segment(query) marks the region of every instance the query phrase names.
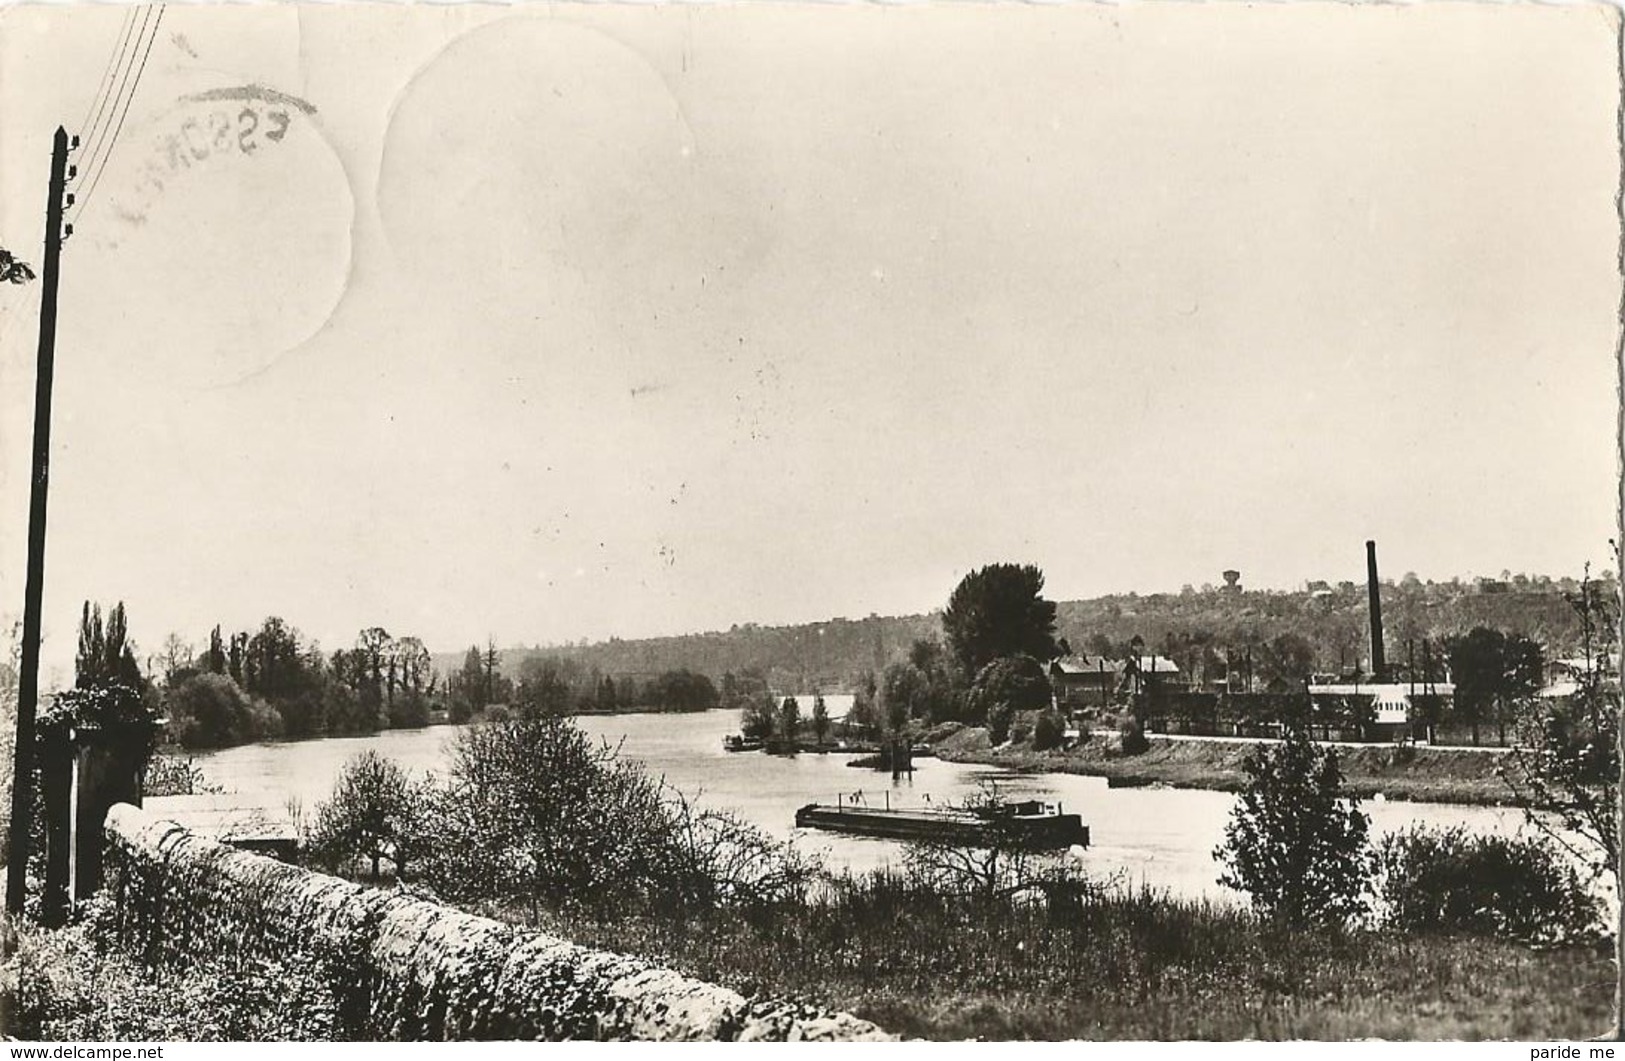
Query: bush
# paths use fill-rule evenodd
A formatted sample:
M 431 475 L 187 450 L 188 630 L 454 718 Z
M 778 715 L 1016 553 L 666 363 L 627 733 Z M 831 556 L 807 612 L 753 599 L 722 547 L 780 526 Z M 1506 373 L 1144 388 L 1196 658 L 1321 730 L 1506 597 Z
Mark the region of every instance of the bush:
M 405 874 L 408 863 L 426 839 L 424 824 L 430 795 L 427 784 L 413 781 L 399 764 L 369 749 L 347 761 L 331 797 L 318 805 L 310 845 L 319 862 L 330 868 L 346 867 L 358 858 L 370 860 L 372 878 L 379 877 L 381 859 L 390 859 L 398 878 Z
M 1407 932 L 1499 936 L 1529 943 L 1567 942 L 1595 937 L 1601 924 L 1601 907 L 1573 866 L 1552 848 L 1532 838 L 1474 834 L 1461 827 L 1439 830 L 1417 826 L 1385 837 L 1378 850 L 1379 894 L 1385 924 Z
M 190 677 L 168 693 L 166 706 L 170 719 L 170 732 L 178 743 L 187 748 L 221 747 L 281 735 L 282 719 L 274 708 L 248 696 L 227 676 L 207 673 Z
M 1353 797 L 1345 798 L 1335 751 L 1315 746 L 1302 726 L 1292 726 L 1279 746 L 1261 745 L 1247 756 L 1242 767 L 1249 779 L 1226 828 L 1224 843 L 1214 850 L 1214 858 L 1225 867 L 1218 883 L 1248 893 L 1256 910 L 1291 925 L 1339 926 L 1366 912 L 1372 860 L 1367 839 L 1369 820 Z
M 1052 698 L 1051 685 L 1042 665 L 1030 656 L 1012 656 L 997 659 L 987 664 L 977 673 L 969 695 L 973 715 L 986 718 L 992 727 L 994 714 L 1002 708 L 1012 713 L 1018 711 L 1039 711 L 1050 705 Z
M 618 761 L 614 747 L 595 743 L 569 720 L 555 716 L 480 722 L 459 731 L 451 744 L 448 784 L 435 799 L 430 814 L 426 880 L 438 893 L 454 897 L 524 899 L 554 907 L 576 904 L 637 907 L 652 902 L 682 902 L 704 883 L 694 881 L 658 786 L 634 765 Z
M 142 787 L 142 795 L 149 796 L 189 795 L 222 792 L 221 786 L 208 781 L 203 771 L 192 758 L 165 754 L 154 755 L 147 766 Z
M 986 718 L 990 742 L 994 745 L 1004 744 L 1010 737 L 1011 725 L 1016 711 L 1009 703 L 998 703 L 989 708 Z
M 1118 729 L 1121 749 L 1124 755 L 1140 755 L 1150 750 L 1150 743 L 1145 734 L 1142 721 L 1137 717 L 1131 715 L 1124 718 L 1119 724 Z
M 1032 742 L 1035 750 L 1049 750 L 1061 747 L 1065 736 L 1065 723 L 1057 710 L 1050 708 L 1041 713 L 1035 722 Z

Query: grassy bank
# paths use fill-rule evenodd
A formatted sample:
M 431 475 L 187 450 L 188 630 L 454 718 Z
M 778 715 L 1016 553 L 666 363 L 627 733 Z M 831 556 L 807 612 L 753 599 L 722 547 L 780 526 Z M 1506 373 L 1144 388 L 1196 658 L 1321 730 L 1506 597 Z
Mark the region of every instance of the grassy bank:
M 1375 932 L 1331 936 L 1273 928 L 1244 910 L 1116 891 L 1054 913 L 1041 904 L 983 903 L 916 891 L 895 878 L 867 877 L 804 906 L 774 911 L 715 911 L 696 917 L 601 920 L 546 914 L 543 927 L 585 944 L 632 952 L 743 991 L 801 996 L 869 1019 L 898 1034 L 935 1039 L 1353 1039 L 1547 1039 L 1595 1036 L 1610 1024 L 1613 968 L 1606 948 L 1537 950 L 1486 939 L 1422 938 Z
M 1117 750 L 1116 742 L 1099 736 L 1076 748 L 1037 751 L 1024 742 L 993 748 L 984 729 L 971 726 L 945 738 L 935 745 L 938 756 L 946 761 L 988 764 L 1029 772 L 1062 772 L 1107 778 L 1112 785 L 1162 785 L 1238 792 L 1247 782 L 1240 765 L 1255 745 L 1241 742 L 1189 740 L 1151 736 L 1149 751 L 1128 757 Z M 1494 771 L 1501 756 L 1493 751 L 1375 745 L 1336 748 L 1347 791 L 1365 798 L 1380 793 L 1391 799 L 1467 804 L 1499 804 L 1507 802 L 1511 792 Z

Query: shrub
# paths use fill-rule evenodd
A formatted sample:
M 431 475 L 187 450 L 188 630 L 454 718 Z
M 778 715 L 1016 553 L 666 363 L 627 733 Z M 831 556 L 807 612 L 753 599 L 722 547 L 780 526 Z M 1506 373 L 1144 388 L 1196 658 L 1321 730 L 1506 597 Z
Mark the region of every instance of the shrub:
M 112 950 L 93 920 L 52 931 L 26 927 L 18 934 L 17 948 L 0 971 L 0 990 L 16 1000 L 8 1033 L 31 1041 L 324 1041 L 338 1037 L 336 998 L 308 962 L 229 956 L 202 957 L 184 968 L 151 971 Z
M 1014 708 L 1009 703 L 999 703 L 990 707 L 987 713 L 987 723 L 989 738 L 992 744 L 997 745 L 1005 743 L 1010 737 L 1010 731 L 1015 712 Z
M 1136 716 L 1130 715 L 1123 718 L 1118 727 L 1121 749 L 1124 755 L 1138 755 L 1150 750 L 1150 743 L 1145 734 L 1143 722 Z
M 588 903 L 607 907 L 679 900 L 696 890 L 659 788 L 634 765 L 618 761 L 614 747 L 595 743 L 569 720 L 556 716 L 481 722 L 459 731 L 451 744 L 448 782 L 431 807 L 426 879 L 442 895 L 476 898 L 522 898 L 552 906 Z
M 159 754 L 154 756 L 147 766 L 142 788 L 143 796 L 191 795 L 205 793 L 217 793 L 224 790 L 220 786 L 208 781 L 203 771 L 192 758 L 166 754 Z
M 988 784 L 960 804 L 960 809 L 990 820 L 981 842 L 970 844 L 950 839 L 909 840 L 904 846 L 905 881 L 920 895 L 971 897 L 982 902 L 1010 899 L 1024 893 L 1041 892 L 1047 895 L 1067 890 L 1084 882 L 1081 866 L 1070 852 L 1033 849 L 1016 830 L 1000 824 L 1000 813 L 1006 805 L 993 785 Z
M 1335 751 L 1315 746 L 1302 726 L 1292 726 L 1281 744 L 1258 746 L 1242 763 L 1250 782 L 1239 797 L 1226 828 L 1225 841 L 1213 853 L 1225 868 L 1218 883 L 1248 893 L 1256 910 L 1292 925 L 1338 926 L 1366 912 L 1372 860 L 1367 839 L 1369 820 L 1353 797 L 1345 798 Z
M 1065 731 L 1065 723 L 1057 710 L 1050 708 L 1039 714 L 1034 726 L 1032 743 L 1035 750 L 1047 750 L 1060 747 L 1064 741 Z
M 424 823 L 430 794 L 426 784 L 413 781 L 399 764 L 370 749 L 348 760 L 331 797 L 318 805 L 310 845 L 318 860 L 331 868 L 346 866 L 358 858 L 370 860 L 373 879 L 379 876 L 381 859 L 388 858 L 394 866 L 397 877 L 404 876 L 408 861 L 425 840 Z
M 1020 655 L 996 659 L 985 666 L 977 673 L 969 695 L 972 713 L 987 719 L 991 728 L 995 711 L 1004 708 L 1013 711 L 1040 711 L 1051 703 L 1052 692 L 1049 680 L 1041 664 L 1032 657 Z
M 1385 923 L 1406 932 L 1498 936 L 1531 943 L 1564 942 L 1596 936 L 1600 923 L 1600 905 L 1574 867 L 1549 846 L 1532 838 L 1474 834 L 1461 827 L 1438 830 L 1415 826 L 1385 837 L 1378 849 L 1379 893 Z
M 187 748 L 220 747 L 280 735 L 282 731 L 282 719 L 275 709 L 246 695 L 228 676 L 208 673 L 193 676 L 169 692 L 166 705 L 170 718 L 170 730 L 176 741 Z

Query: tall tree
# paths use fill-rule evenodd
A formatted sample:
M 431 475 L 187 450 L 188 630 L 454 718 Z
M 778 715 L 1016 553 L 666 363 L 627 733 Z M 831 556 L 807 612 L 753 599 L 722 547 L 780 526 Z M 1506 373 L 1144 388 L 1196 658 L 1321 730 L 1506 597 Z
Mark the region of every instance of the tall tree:
M 396 655 L 400 662 L 400 680 L 404 689 L 414 697 L 428 696 L 433 690 L 434 673 L 431 653 L 420 639 L 414 636 L 405 636 L 396 641 Z
M 160 658 L 163 665 L 165 683 L 173 683 L 181 670 L 194 667 L 193 648 L 178 633 L 172 632 L 166 637 L 161 649 Z
M 216 624 L 211 631 L 209 647 L 205 657 L 203 669 L 208 673 L 219 674 L 226 674 L 227 662 L 226 653 L 220 625 Z
M 361 691 L 362 702 L 382 714 L 387 660 L 392 641 L 388 632 L 379 626 L 362 629 L 357 635 L 356 650 L 361 656 L 364 665 L 365 683 Z
M 1045 577 L 1037 566 L 1001 563 L 985 566 L 965 576 L 951 594 L 942 621 L 951 649 L 966 679 L 997 658 L 1023 655 L 1046 661 L 1055 655 L 1055 604 L 1041 597 Z
M 495 702 L 498 690 L 497 679 L 497 671 L 500 660 L 500 654 L 495 645 L 494 639 L 488 638 L 488 644 L 483 658 L 484 668 L 484 703 L 489 704 Z
M 1451 673 L 1455 684 L 1454 703 L 1458 716 L 1471 724 L 1475 745 L 1479 739 L 1479 725 L 1491 716 L 1497 721 L 1503 744 L 1510 703 L 1533 694 L 1542 680 L 1545 662 L 1540 646 L 1526 637 L 1480 626 L 1449 642 L 1448 651 Z
M 131 646 L 128 641 L 126 613 L 122 602 L 117 603 L 109 612 L 104 623 L 100 607 L 87 601 L 83 606 L 76 659 L 76 686 L 81 689 L 98 688 L 116 684 L 139 690 L 142 683 L 142 676 Z
M 488 689 L 482 655 L 478 647 L 470 645 L 459 673 L 461 692 L 471 708 L 476 710 L 485 706 Z

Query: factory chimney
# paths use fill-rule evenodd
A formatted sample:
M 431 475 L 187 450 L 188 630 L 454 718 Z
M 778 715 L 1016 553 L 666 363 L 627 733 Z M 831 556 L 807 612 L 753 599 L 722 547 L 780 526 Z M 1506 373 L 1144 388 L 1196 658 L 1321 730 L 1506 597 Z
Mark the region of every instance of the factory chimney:
M 1366 543 L 1368 576 L 1369 614 L 1371 641 L 1372 680 L 1377 683 L 1386 682 L 1387 676 L 1384 651 L 1382 618 L 1375 541 L 1369 539 Z

